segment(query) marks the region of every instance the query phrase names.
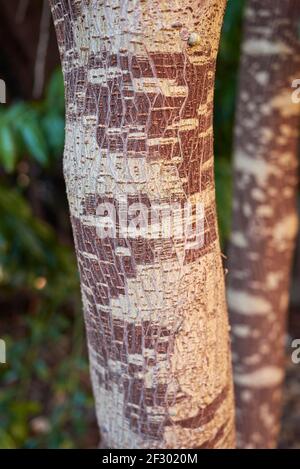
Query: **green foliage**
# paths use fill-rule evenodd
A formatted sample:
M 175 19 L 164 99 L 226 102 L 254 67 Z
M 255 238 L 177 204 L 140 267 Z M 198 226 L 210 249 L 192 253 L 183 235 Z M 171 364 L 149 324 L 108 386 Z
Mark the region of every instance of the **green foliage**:
M 1 106 L 0 121 L 0 160 L 6 172 L 10 173 L 15 171 L 18 162 L 26 155 L 33 159 L 42 166 L 46 166 L 52 163 L 54 158 L 62 155 L 64 140 L 64 88 L 61 70 L 56 70 L 52 77 L 46 91 L 45 99 L 39 103 L 33 102 L 18 102 L 14 103 L 8 108 Z
M 46 95 L 45 103 L 46 107 L 49 112 L 54 112 L 54 109 L 58 114 L 63 115 L 64 113 L 65 106 L 64 93 L 64 87 L 63 78 L 60 68 L 54 72 L 50 81 L 47 88 Z
M 41 304 L 34 316 L 22 310 L 18 313 L 22 315 L 22 335 L 14 337 L 10 332 L 3 338 L 6 339 L 9 363 L 5 366 L 1 365 L 0 414 L 0 448 L 71 448 L 89 444 L 86 439 L 87 427 L 90 423 L 89 414 L 93 415 L 93 401 L 89 387 L 88 367 L 85 353 L 82 317 L 77 310 L 77 318 L 69 318 L 65 311 L 52 312 L 50 307 Z M 14 321 L 14 328 L 18 328 L 18 323 Z M 98 444 L 94 439 L 93 444 Z
M 232 201 L 232 174 L 230 162 L 224 158 L 220 158 L 216 163 L 215 168 L 216 192 L 217 203 L 218 211 L 218 220 L 222 244 L 224 245 L 229 238 L 230 232 L 231 213 Z
M 70 247 L 61 244 L 51 227 L 41 220 L 33 216 L 31 209 L 19 190 L 0 187 L 0 217 L 1 223 L 0 256 L 1 273 L 0 282 L 1 301 L 6 305 L 0 321 L 1 331 L 6 330 L 6 334 L 1 336 L 7 343 L 8 364 L 0 366 L 0 447 L 5 448 L 62 447 L 66 448 L 79 446 L 84 440 L 89 422 L 85 413 L 90 409 L 92 415 L 93 404 L 89 385 L 88 368 L 84 344 L 83 323 L 77 271 L 73 251 Z M 44 424 L 37 424 L 36 419 Z
M 17 129 L 22 139 L 22 142 L 25 147 L 28 154 L 35 158 L 37 162 L 44 166 L 47 162 L 48 156 L 48 150 L 46 140 L 43 134 L 39 119 L 39 113 L 34 110 L 35 109 L 30 109 L 19 118 L 18 125 Z
M 238 79 L 238 73 L 242 32 L 242 21 L 245 4 L 245 0 L 229 0 L 227 6 L 223 27 L 220 48 L 217 65 L 217 70 L 215 96 L 215 112 L 214 116 L 215 138 L 215 166 L 217 203 L 219 224 L 222 244 L 226 243 L 230 232 L 231 218 L 232 186 L 232 166 L 231 162 L 233 141 L 233 130 Z
M 29 205 L 19 191 L 2 186 L 0 190 L 0 215 L 1 223 L 0 246 L 0 264 L 2 269 L 1 284 L 13 288 L 33 288 L 37 277 L 44 276 L 51 279 L 50 287 L 54 290 L 55 297 L 65 295 L 68 288 L 72 291 L 77 285 L 77 277 L 73 251 L 68 247 L 60 244 L 57 239 L 52 228 L 44 222 L 33 216 Z M 60 292 L 61 286 L 63 284 L 63 292 Z
M 16 162 L 17 153 L 15 141 L 15 137 L 12 130 L 9 126 L 4 124 L 0 128 L 0 149 L 2 157 L 2 162 L 4 169 L 8 172 L 12 172 L 15 166 Z
M 70 448 L 97 444 L 97 439 L 88 437 L 87 427 L 94 424 L 93 402 L 90 389 L 77 268 L 71 240 L 67 244 L 59 240 L 61 227 L 58 219 L 69 220 L 66 204 L 61 204 L 60 197 L 65 198 L 64 187 L 61 194 L 48 195 L 45 202 L 43 191 L 49 184 L 56 189 L 57 181 L 56 166 L 62 155 L 64 140 L 64 93 L 61 70 L 54 72 L 46 91 L 45 99 L 40 102 L 19 102 L 0 107 L 0 301 L 1 314 L 0 321 L 1 338 L 7 342 L 7 365 L 0 365 L 0 448 L 7 448 L 56 448 Z M 54 216 L 50 224 L 47 220 L 51 203 Z M 36 206 L 46 215 L 42 218 L 35 213 Z M 59 169 L 59 179 L 63 178 Z
M 61 154 L 64 140 L 64 118 L 60 115 L 56 113 L 51 111 L 42 118 L 42 130 L 49 145 L 50 150 L 53 154 L 57 155 Z

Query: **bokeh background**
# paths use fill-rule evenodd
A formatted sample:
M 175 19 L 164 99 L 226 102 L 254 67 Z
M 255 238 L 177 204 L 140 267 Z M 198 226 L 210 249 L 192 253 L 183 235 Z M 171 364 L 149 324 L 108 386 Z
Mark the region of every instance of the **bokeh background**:
M 62 157 L 64 141 L 64 89 L 55 35 L 47 0 L 0 0 L 0 78 L 6 82 L 7 102 L 0 105 L 0 338 L 7 342 L 7 364 L 0 364 L 0 448 L 83 448 L 96 447 L 99 439 L 95 417 L 90 383 L 78 278 L 62 171 Z M 232 138 L 242 29 L 243 0 L 229 0 L 223 30 L 217 72 L 215 107 L 215 166 L 220 230 L 224 253 L 230 231 Z M 300 447 L 300 365 L 294 367 L 287 352 L 287 374 L 281 447 Z M 293 278 L 293 293 L 289 328 L 291 336 L 300 337 L 300 318 L 298 305 L 300 262 L 297 254 Z

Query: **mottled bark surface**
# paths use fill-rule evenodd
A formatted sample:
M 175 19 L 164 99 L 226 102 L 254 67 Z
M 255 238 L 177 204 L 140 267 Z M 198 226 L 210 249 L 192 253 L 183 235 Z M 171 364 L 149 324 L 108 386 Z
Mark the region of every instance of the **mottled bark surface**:
M 297 227 L 296 201 L 297 181 L 297 157 L 299 114 L 299 104 L 292 103 L 292 81 L 300 77 L 300 53 L 298 35 L 300 4 L 297 0 L 276 1 L 270 0 L 250 0 L 246 11 L 245 30 L 241 67 L 240 90 L 236 122 L 235 141 L 235 176 L 233 229 L 229 257 L 228 297 L 233 341 L 233 357 L 237 404 L 238 445 L 245 448 L 267 448 L 276 446 L 281 410 L 281 388 L 284 372 L 283 362 L 286 315 L 288 305 L 289 277 Z
M 213 166 L 213 143 L 212 120 L 215 64 L 225 0 L 178 1 L 138 0 L 111 1 L 89 0 L 52 0 L 51 4 L 62 60 L 66 90 L 66 137 L 64 169 L 80 273 L 96 409 L 102 436 L 107 446 L 115 448 L 183 448 L 230 447 L 234 445 L 232 384 L 223 275 L 216 221 Z M 197 249 L 189 244 L 184 236 L 164 236 L 155 220 L 150 220 L 150 228 L 136 236 L 130 231 L 126 235 L 120 234 L 120 214 L 117 215 L 117 230 L 107 237 L 99 236 L 100 207 L 107 202 L 118 209 L 120 198 L 128 204 L 131 222 L 139 215 L 138 203 L 150 208 L 155 205 L 161 208 L 177 203 L 179 215 L 185 222 L 184 203 L 189 202 L 193 207 L 201 203 L 204 208 L 204 241 Z

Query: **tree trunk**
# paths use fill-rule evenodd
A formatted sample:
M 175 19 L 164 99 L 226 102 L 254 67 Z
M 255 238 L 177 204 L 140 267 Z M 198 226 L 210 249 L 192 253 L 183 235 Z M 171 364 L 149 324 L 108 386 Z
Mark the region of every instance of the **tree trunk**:
M 281 412 L 281 390 L 284 373 L 284 346 L 289 293 L 289 278 L 297 228 L 296 196 L 297 190 L 297 157 L 299 114 L 299 104 L 292 102 L 292 84 L 294 79 L 300 78 L 300 53 L 298 31 L 300 6 L 298 0 L 273 1 L 249 0 L 246 15 L 245 34 L 242 56 L 239 98 L 235 131 L 234 200 L 233 228 L 229 253 L 229 275 L 228 296 L 233 342 L 233 357 L 237 404 L 238 446 L 244 448 L 271 448 L 276 446 Z
M 66 135 L 64 169 L 79 267 L 97 416 L 104 444 L 113 448 L 179 448 L 230 447 L 234 445 L 232 384 L 223 275 L 216 221 L 213 167 L 213 143 L 212 120 L 215 64 L 225 0 L 178 0 L 173 2 L 153 0 L 102 1 L 98 0 L 52 0 L 51 4 L 60 50 L 66 86 Z M 203 226 L 203 233 L 195 238 L 195 224 Z
M 55 40 L 55 32 L 51 20 L 51 14 L 42 16 L 47 6 L 49 13 L 49 6 L 41 1 L 17 0 L 13 0 L 9 2 L 1 2 L 1 17 L 0 40 L 1 48 L 0 71 L 0 76 L 5 78 L 7 89 L 7 98 L 6 102 L 16 99 L 24 99 L 29 100 L 33 98 L 40 98 L 43 91 L 44 86 L 54 69 L 59 63 L 59 57 Z M 34 91 L 40 91 L 40 93 L 34 93 Z

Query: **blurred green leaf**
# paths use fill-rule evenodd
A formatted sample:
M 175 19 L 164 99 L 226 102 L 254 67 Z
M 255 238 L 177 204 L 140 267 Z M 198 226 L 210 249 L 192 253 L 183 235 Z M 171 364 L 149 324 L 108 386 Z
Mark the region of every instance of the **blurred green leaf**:
M 12 104 L 6 109 L 5 116 L 5 121 L 10 124 L 15 125 L 17 124 L 18 120 L 28 113 L 31 109 L 29 104 L 25 102 L 21 101 L 22 102 L 16 102 Z
M 233 132 L 235 113 L 235 107 L 237 91 L 238 75 L 242 34 L 243 15 L 245 4 L 245 0 L 229 0 L 227 6 L 224 19 L 220 46 L 217 63 L 215 95 L 214 132 L 216 190 L 219 230 L 223 247 L 230 236 L 231 218 L 232 188 L 231 157 L 233 149 Z
M 13 437 L 6 431 L 4 429 L 0 428 L 0 435 L 1 449 L 17 449 L 17 443 Z
M 60 68 L 54 72 L 47 88 L 46 95 L 46 104 L 50 112 L 63 113 L 65 105 L 64 96 L 64 85 L 62 72 Z
M 232 199 L 232 176 L 231 165 L 230 160 L 229 160 L 224 157 L 216 159 L 215 166 L 216 192 L 218 219 L 221 241 L 222 246 L 224 247 L 226 241 L 229 237 L 231 228 L 231 221 Z
M 42 120 L 42 125 L 46 139 L 52 151 L 55 155 L 62 154 L 64 145 L 64 121 L 63 117 L 56 113 L 52 112 L 45 115 Z
M 25 119 L 20 123 L 19 128 L 20 134 L 21 134 L 28 152 L 35 158 L 37 162 L 44 166 L 48 161 L 48 150 L 47 146 L 46 141 L 38 123 L 37 119 L 31 115 L 28 119 Z
M 15 167 L 17 156 L 15 141 L 15 138 L 12 129 L 6 125 L 2 125 L 0 128 L 0 159 L 2 164 L 4 168 L 7 172 L 12 172 Z

